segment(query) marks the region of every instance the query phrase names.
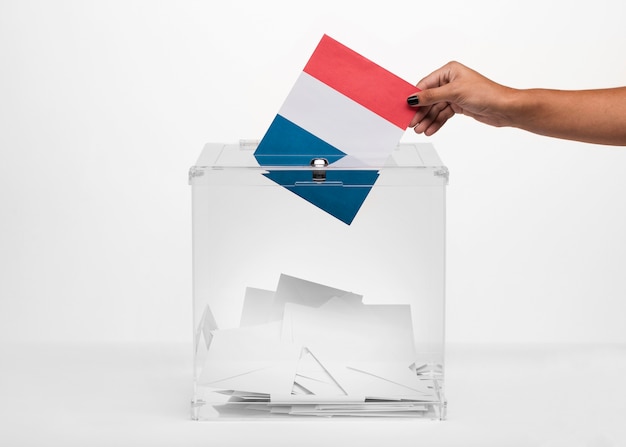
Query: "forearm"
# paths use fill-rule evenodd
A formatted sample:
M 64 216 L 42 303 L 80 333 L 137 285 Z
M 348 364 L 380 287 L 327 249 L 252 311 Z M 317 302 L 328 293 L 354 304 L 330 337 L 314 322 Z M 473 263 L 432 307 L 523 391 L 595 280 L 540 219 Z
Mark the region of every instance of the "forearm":
M 513 90 L 507 99 L 507 104 L 508 125 L 539 134 L 548 136 L 608 145 L 626 145 L 626 87 L 619 88 L 596 90 L 569 91 L 537 89 L 521 90 Z

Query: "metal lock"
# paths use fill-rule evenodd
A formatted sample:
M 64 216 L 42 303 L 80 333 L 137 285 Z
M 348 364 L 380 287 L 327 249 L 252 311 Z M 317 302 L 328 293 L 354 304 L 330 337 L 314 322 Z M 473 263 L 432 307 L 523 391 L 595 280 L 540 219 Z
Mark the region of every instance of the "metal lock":
M 325 168 L 327 167 L 329 163 L 327 159 L 321 158 L 315 158 L 311 160 L 310 165 L 313 169 L 312 174 L 312 178 L 314 182 L 324 182 L 326 179 L 326 172 Z

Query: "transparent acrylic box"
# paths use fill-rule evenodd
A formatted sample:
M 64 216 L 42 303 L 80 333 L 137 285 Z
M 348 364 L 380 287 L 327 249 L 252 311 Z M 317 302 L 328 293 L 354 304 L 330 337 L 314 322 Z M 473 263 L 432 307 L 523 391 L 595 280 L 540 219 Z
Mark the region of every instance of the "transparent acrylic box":
M 430 144 L 399 144 L 384 166 L 378 168 L 379 176 L 351 224 L 347 225 L 263 175 L 269 171 L 294 170 L 310 172 L 312 180 L 303 186 L 326 189 L 331 194 L 346 185 L 322 180 L 333 165 L 320 170 L 310 166 L 259 166 L 253 155 L 257 141 L 242 141 L 238 144 L 207 144 L 188 176 L 192 191 L 194 377 L 192 417 L 199 420 L 346 417 L 445 419 L 446 405 L 444 390 L 445 256 L 445 196 L 449 173 Z

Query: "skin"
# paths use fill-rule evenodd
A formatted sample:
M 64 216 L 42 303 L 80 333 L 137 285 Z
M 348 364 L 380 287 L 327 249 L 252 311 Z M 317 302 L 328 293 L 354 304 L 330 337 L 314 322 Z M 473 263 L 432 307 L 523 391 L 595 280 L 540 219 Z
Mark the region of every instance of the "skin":
M 420 101 L 410 125 L 417 134 L 433 135 L 455 114 L 467 115 L 483 123 L 498 127 L 514 127 L 542 135 L 559 138 L 599 144 L 626 146 L 626 87 L 571 91 L 540 89 L 514 89 L 494 82 L 475 71 L 457 62 L 450 62 L 419 81 L 416 87 L 422 91 L 415 93 Z

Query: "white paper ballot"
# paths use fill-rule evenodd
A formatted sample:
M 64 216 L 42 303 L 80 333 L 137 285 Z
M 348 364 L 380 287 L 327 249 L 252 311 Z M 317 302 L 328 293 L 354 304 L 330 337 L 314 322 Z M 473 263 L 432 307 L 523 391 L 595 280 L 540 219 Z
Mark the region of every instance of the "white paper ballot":
M 278 394 L 291 393 L 301 350 L 300 346 L 290 343 L 282 343 L 278 338 L 278 325 L 274 323 L 240 329 L 215 330 L 205 365 L 199 379 L 200 384 L 220 389 L 248 391 L 257 393 Z
M 325 305 L 315 308 L 286 302 L 284 309 L 285 321 L 282 331 L 282 340 L 303 344 L 330 361 L 382 361 L 405 362 L 407 367 L 414 361 L 415 353 L 410 307 L 406 305 L 365 305 L 347 308 L 334 300 Z
M 346 366 L 350 369 L 381 378 L 412 390 L 418 391 L 427 394 L 432 394 L 432 389 L 428 387 L 428 381 L 423 380 L 417 375 L 404 363 L 370 361 L 371 362 L 352 362 Z
M 323 285 L 290 276 L 285 274 L 281 274 L 272 305 L 272 320 L 281 320 L 283 316 L 283 312 L 285 304 L 290 303 L 300 304 L 313 307 L 319 307 L 334 297 L 341 297 L 346 300 L 356 303 L 362 302 L 362 296 L 346 291 Z
M 217 324 L 208 304 L 204 310 L 196 331 L 196 337 L 195 335 L 196 344 L 195 348 L 197 353 L 199 345 L 201 339 L 203 339 L 206 347 L 208 349 L 210 345 L 212 337 L 212 331 L 218 328 Z
M 228 396 L 230 402 L 251 411 L 263 411 L 279 415 L 309 415 L 313 416 L 354 415 L 403 417 L 426 411 L 428 403 L 438 401 L 433 379 L 419 374 L 422 364 L 417 365 L 410 305 L 403 304 L 365 304 L 361 295 L 282 274 L 275 292 L 251 287 L 246 288 L 239 328 L 218 330 L 208 307 L 199 327 L 207 341 L 208 351 L 198 383 Z
M 298 365 L 296 373 L 295 381 L 298 385 L 307 390 L 312 394 L 320 396 L 344 396 L 348 394 L 339 384 L 336 380 L 324 367 L 307 348 L 304 348 L 300 359 Z
M 388 400 L 401 399 L 424 400 L 432 400 L 433 393 L 421 382 L 416 377 L 413 381 L 407 377 L 402 377 L 401 371 L 409 367 L 398 365 L 385 365 L 377 364 L 378 368 L 372 368 L 362 365 L 362 369 L 356 369 L 350 366 L 337 364 L 329 364 L 328 367 L 332 374 L 349 394 L 363 394 L 370 399 L 383 399 Z
M 274 291 L 270 291 L 256 288 L 248 287 L 246 290 L 240 324 L 240 327 L 251 326 L 268 323 L 271 318 L 271 307 L 274 300 Z

